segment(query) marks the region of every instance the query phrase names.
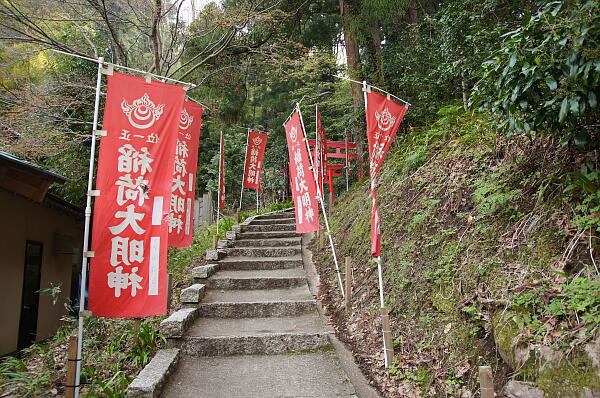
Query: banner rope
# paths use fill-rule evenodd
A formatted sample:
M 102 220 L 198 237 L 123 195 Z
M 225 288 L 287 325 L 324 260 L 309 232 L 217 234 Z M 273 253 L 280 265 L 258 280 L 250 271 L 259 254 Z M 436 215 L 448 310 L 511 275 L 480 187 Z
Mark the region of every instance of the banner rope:
M 367 83 L 367 87 L 377 90 L 385 94 L 395 98 L 402 102 L 408 106 L 412 106 L 412 104 L 395 95 L 390 93 L 387 91 L 372 85 L 368 84 Z M 360 85 L 363 86 L 363 90 L 364 90 L 364 86 L 362 81 L 359 81 L 355 80 L 342 76 L 334 75 L 330 75 L 339 79 L 350 81 Z

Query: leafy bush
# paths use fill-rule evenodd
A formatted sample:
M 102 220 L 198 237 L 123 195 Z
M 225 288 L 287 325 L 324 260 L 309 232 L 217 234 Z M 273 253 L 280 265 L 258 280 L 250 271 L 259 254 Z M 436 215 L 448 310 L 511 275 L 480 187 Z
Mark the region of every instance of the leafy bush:
M 534 15 L 526 14 L 522 20 L 521 27 L 505 34 L 501 47 L 492 58 L 484 63 L 484 73 L 474 90 L 475 101 L 484 108 L 498 114 L 500 118 L 498 125 L 510 134 L 529 134 L 535 131 L 550 132 L 560 135 L 565 144 L 572 140 L 578 145 L 583 145 L 590 141 L 590 130 L 586 129 L 597 117 L 597 95 L 600 78 L 600 4 L 596 1 L 550 1 Z

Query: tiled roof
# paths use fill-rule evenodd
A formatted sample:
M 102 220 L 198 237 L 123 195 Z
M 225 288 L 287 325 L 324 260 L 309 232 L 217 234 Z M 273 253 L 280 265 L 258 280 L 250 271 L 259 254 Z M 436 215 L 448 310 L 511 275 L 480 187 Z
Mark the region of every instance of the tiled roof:
M 0 150 L 0 160 L 5 160 L 15 165 L 20 168 L 34 173 L 35 174 L 42 175 L 51 180 L 61 183 L 68 181 L 67 178 L 35 164 L 17 157 L 9 153 Z

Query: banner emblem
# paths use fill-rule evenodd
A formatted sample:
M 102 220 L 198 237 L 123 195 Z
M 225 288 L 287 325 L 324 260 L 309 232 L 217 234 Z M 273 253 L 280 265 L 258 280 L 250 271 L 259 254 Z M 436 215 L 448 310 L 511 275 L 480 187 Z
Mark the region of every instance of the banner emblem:
M 389 111 L 387 107 L 380 113 L 377 111 L 375 111 L 375 117 L 377 121 L 378 126 L 382 131 L 386 131 L 390 129 L 394 124 L 397 118 L 393 116 L 392 115 Z
M 190 116 L 186 109 L 184 107 L 183 109 L 180 118 L 179 128 L 183 130 L 187 130 L 192 124 L 194 119 L 194 117 Z
M 141 129 L 145 129 L 150 127 L 159 119 L 163 112 L 164 108 L 164 104 L 155 105 L 146 92 L 142 97 L 133 101 L 131 105 L 127 103 L 127 101 L 124 97 L 121 107 L 123 111 L 128 118 L 129 121 L 132 126 Z

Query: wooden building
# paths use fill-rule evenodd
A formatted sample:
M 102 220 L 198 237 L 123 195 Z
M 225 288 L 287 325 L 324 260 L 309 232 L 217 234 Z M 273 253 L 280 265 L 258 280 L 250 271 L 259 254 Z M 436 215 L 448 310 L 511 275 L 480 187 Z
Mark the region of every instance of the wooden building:
M 61 318 L 69 312 L 65 307 L 78 293 L 83 227 L 83 214 L 82 210 L 47 192 L 51 183 L 62 184 L 68 180 L 64 177 L 0 150 L 0 271 L 2 276 L 0 280 L 0 317 L 2 324 L 0 331 L 0 355 L 6 355 L 28 346 L 32 343 L 52 336 L 62 323 Z M 46 290 L 57 286 L 61 291 L 54 296 L 39 293 L 42 288 Z

